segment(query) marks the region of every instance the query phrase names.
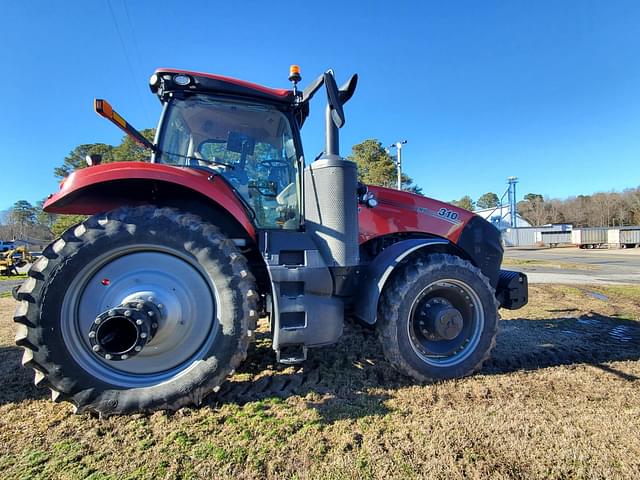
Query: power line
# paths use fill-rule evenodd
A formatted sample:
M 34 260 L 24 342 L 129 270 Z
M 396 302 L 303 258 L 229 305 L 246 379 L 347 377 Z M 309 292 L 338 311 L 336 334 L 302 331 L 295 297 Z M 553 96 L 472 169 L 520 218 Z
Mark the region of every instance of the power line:
M 127 65 L 139 99 L 141 106 L 147 117 L 147 121 L 152 123 L 151 116 L 144 102 L 142 93 L 138 83 L 136 80 L 136 75 L 131 60 L 127 51 L 123 36 L 121 31 L 113 8 L 110 0 L 107 0 L 107 4 L 116 30 Z M 131 23 L 128 12 L 126 9 L 126 2 L 123 2 L 125 6 L 125 12 L 131 26 Z M 135 43 L 135 36 L 134 38 L 134 45 Z

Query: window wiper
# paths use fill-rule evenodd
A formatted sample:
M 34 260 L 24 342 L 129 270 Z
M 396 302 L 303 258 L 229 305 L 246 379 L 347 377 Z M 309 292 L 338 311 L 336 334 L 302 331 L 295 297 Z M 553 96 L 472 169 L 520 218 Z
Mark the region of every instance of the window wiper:
M 174 155 L 182 158 L 199 161 L 214 165 L 219 165 L 224 166 L 231 169 L 235 169 L 237 167 L 234 165 L 223 162 L 221 162 L 214 160 L 210 160 L 202 158 L 175 153 L 163 151 L 160 151 L 161 154 L 166 155 Z M 189 166 L 188 164 L 184 166 Z

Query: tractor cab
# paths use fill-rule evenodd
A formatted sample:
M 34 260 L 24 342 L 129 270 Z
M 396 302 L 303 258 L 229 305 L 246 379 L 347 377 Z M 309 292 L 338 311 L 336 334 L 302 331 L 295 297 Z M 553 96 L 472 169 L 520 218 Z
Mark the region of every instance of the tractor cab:
M 157 133 L 152 162 L 201 169 L 220 175 L 242 197 L 243 203 L 251 209 L 255 219 L 256 227 L 267 229 L 296 229 L 300 228 L 302 155 L 297 124 L 294 118 L 296 96 L 289 90 L 275 90 L 223 77 L 200 73 L 161 69 L 155 72 L 150 79 L 151 90 L 157 94 L 164 107 Z

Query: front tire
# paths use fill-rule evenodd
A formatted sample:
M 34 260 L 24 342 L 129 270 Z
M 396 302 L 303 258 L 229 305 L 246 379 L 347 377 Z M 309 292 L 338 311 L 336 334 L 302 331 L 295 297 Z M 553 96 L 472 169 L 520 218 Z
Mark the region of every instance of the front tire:
M 498 306 L 493 289 L 480 270 L 467 261 L 453 255 L 433 254 L 403 265 L 387 283 L 382 294 L 378 312 L 378 334 L 386 357 L 397 370 L 419 381 L 429 382 L 467 376 L 479 370 L 495 344 L 499 323 Z
M 19 302 L 14 318 L 19 327 L 15 342 L 24 348 L 23 365 L 34 368 L 36 385 L 51 388 L 53 400 L 69 400 L 80 410 L 106 415 L 159 410 L 175 410 L 187 405 L 200 404 L 205 396 L 220 386 L 226 378 L 246 357 L 250 329 L 254 328 L 257 317 L 255 281 L 244 257 L 230 240 L 214 226 L 193 215 L 167 208 L 142 207 L 122 208 L 93 217 L 68 230 L 45 250 L 29 271 L 29 276 L 17 294 Z M 108 345 L 117 344 L 105 327 L 104 342 L 96 346 L 96 332 L 99 338 L 101 320 L 120 332 L 118 353 L 107 350 Z

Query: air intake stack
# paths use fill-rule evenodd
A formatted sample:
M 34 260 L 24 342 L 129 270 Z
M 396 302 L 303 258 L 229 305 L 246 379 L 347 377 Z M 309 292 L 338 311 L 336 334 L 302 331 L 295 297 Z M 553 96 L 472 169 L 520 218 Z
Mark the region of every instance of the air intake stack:
M 353 76 L 341 89 L 337 88 L 333 73 L 330 69 L 324 74 L 323 81 L 327 90 L 328 104 L 326 110 L 326 144 L 324 154 L 305 169 L 305 215 L 306 229 L 313 237 L 328 266 L 333 267 L 347 267 L 359 265 L 357 178 L 357 168 L 355 163 L 341 158 L 339 154 L 339 130 L 345 122 L 342 106 L 352 97 L 357 81 L 357 75 Z

